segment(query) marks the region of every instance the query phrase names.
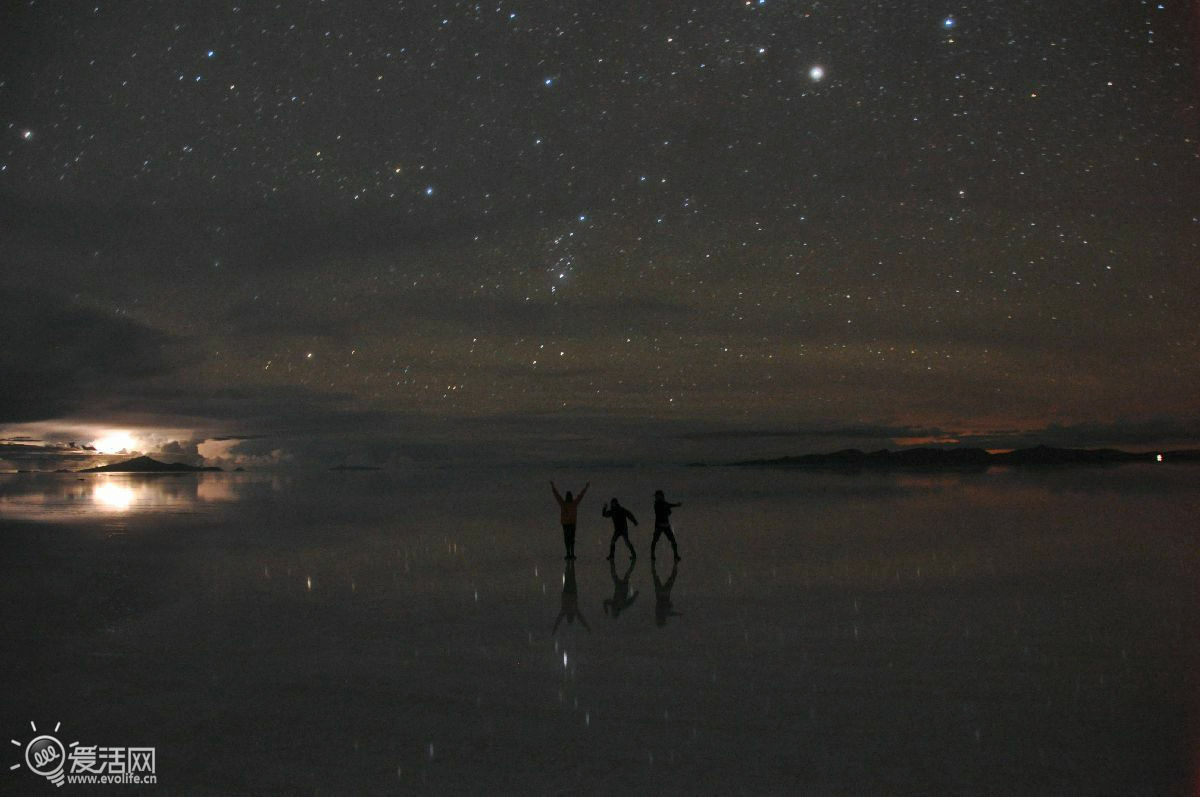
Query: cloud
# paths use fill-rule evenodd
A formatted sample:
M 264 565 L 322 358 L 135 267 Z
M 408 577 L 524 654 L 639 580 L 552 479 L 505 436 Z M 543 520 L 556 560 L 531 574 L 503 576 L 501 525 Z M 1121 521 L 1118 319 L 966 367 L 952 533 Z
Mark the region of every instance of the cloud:
M 1083 422 L 1071 424 L 1052 423 L 1044 427 L 1027 430 L 1014 430 L 981 434 L 963 434 L 960 439 L 961 444 L 988 448 L 1018 448 L 1041 444 L 1063 447 L 1086 447 L 1125 446 L 1142 447 L 1160 445 L 1164 447 L 1193 446 L 1200 442 L 1200 418 L 1194 419 L 1157 417 L 1144 419 L 1121 419 L 1105 422 Z
M 154 453 L 158 453 L 185 456 L 194 456 L 198 455 L 197 448 L 197 441 L 191 441 L 186 443 L 175 440 L 165 443 L 158 447 Z
M 291 464 L 294 459 L 294 455 L 280 446 L 280 440 L 271 441 L 261 438 L 242 438 L 222 440 L 222 444 L 214 446 L 207 440 L 201 447 L 207 456 L 203 459 L 206 465 L 220 467 L 227 470 L 238 468 L 275 468 Z M 314 461 L 306 464 L 316 464 Z
M 151 457 L 171 462 L 180 462 L 195 465 L 204 464 L 204 457 L 198 452 L 197 445 L 203 441 L 195 440 L 185 441 L 173 440 L 151 448 L 147 453 Z
M 725 429 L 691 432 L 680 435 L 680 439 L 695 440 L 734 440 L 768 438 L 845 438 L 849 439 L 866 438 L 870 439 L 891 438 L 942 437 L 947 433 L 940 428 L 919 426 L 858 424 L 854 425 L 831 424 L 827 426 L 815 426 L 787 428 Z
M 409 288 L 386 295 L 356 292 L 352 286 L 343 286 L 341 303 L 316 308 L 306 295 L 307 286 L 299 282 L 290 288 L 278 288 L 269 300 L 249 298 L 235 302 L 224 311 L 221 323 L 224 329 L 237 336 L 279 336 L 326 337 L 350 341 L 363 330 L 387 329 L 426 336 L 449 330 L 459 334 L 483 335 L 548 336 L 563 338 L 649 334 L 670 326 L 700 321 L 695 310 L 681 302 L 649 298 L 620 296 L 603 298 L 571 296 L 564 291 L 553 300 L 497 295 L 478 295 L 447 289 Z
M 0 442 L 0 470 L 38 470 L 77 469 L 95 464 L 100 461 L 94 451 L 88 451 L 58 443 L 39 443 L 15 442 L 7 439 Z
M 702 443 L 721 443 L 745 448 L 756 443 L 773 447 L 790 442 L 794 445 L 816 446 L 822 449 L 850 446 L 866 448 L 876 446 L 900 447 L 926 444 L 949 445 L 995 449 L 1032 447 L 1038 445 L 1081 448 L 1115 446 L 1145 447 L 1149 446 L 1184 447 L 1200 444 L 1200 419 L 1158 417 L 1142 419 L 1119 419 L 1105 422 L 1093 421 L 1070 424 L 1056 423 L 1024 429 L 1007 429 L 978 432 L 963 428 L 878 424 L 841 424 L 833 423 L 790 427 L 726 428 L 683 432 L 678 439 Z M 795 454 L 816 453 L 814 449 L 791 451 Z
M 0 338 L 6 342 L 0 353 L 0 383 L 6 386 L 0 393 L 0 423 L 17 423 L 62 417 L 121 395 L 129 395 L 133 387 L 151 379 L 173 373 L 188 360 L 181 338 L 130 319 L 116 316 L 89 307 L 62 303 L 44 295 L 14 296 L 0 315 Z

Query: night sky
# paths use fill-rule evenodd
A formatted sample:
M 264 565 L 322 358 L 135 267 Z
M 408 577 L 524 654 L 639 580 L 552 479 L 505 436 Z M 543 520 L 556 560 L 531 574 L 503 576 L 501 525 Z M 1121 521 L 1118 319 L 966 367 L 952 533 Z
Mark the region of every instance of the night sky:
M 0 23 L 0 386 L 0 461 L 25 462 L 16 446 L 125 441 L 125 448 L 236 463 L 666 459 L 950 441 L 1003 447 L 1031 442 L 1137 446 L 1200 443 L 1200 302 L 1195 23 L 1183 0 L 1157 2 L 878 2 L 531 3 L 235 2 L 188 3 L 11 3 Z

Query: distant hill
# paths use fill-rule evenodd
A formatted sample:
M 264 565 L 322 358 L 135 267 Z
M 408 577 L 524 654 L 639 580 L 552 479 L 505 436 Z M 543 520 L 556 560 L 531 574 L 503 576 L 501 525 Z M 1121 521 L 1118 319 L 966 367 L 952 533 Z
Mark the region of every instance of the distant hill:
M 338 465 L 330 468 L 331 471 L 378 471 L 383 469 L 377 466 L 361 465 Z
M 84 469 L 77 472 L 84 473 L 109 472 L 132 473 L 170 473 L 193 472 L 207 472 L 222 471 L 220 467 L 204 467 L 194 466 L 182 463 L 165 463 L 146 456 L 140 456 L 131 459 L 102 466 Z
M 993 466 L 1097 465 L 1142 462 L 1200 462 L 1200 450 L 1186 450 L 1140 453 L 1111 449 L 1073 449 L 1038 446 L 994 454 L 980 448 L 944 448 L 924 447 L 892 451 L 887 449 L 870 452 L 848 449 L 827 453 L 733 462 L 728 465 L 745 466 L 832 469 L 983 469 Z

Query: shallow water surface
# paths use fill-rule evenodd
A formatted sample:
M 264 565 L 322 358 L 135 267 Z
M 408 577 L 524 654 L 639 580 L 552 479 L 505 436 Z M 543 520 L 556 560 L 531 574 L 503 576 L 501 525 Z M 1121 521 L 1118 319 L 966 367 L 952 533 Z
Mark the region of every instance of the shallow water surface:
M 0 475 L 0 571 L 8 674 L 0 714 L 15 739 L 35 720 L 90 743 L 155 746 L 159 785 L 171 793 L 599 792 L 741 793 L 1188 794 L 1196 787 L 1200 604 L 1197 517 L 1200 468 L 1129 466 L 1098 469 L 995 470 L 969 474 L 847 474 L 720 468 L 627 469 L 572 473 L 506 470 L 142 476 L 42 474 Z M 578 561 L 566 568 L 549 477 L 565 490 L 593 482 L 580 510 Z M 635 513 L 637 560 L 606 561 L 610 529 L 599 508 L 613 494 Z M 650 560 L 651 494 L 657 487 L 682 504 L 673 517 L 683 559 L 674 567 L 664 540 Z M 5 771 L 6 786 L 42 785 L 27 771 Z

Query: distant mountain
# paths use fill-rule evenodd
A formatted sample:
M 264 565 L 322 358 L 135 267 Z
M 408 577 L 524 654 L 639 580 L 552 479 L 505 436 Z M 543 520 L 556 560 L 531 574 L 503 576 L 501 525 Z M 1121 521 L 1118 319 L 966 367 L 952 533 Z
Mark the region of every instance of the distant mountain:
M 1135 453 L 1114 449 L 1065 449 L 1042 446 L 1032 448 L 1015 450 L 1010 452 L 994 455 L 996 464 L 1015 465 L 1049 465 L 1094 464 L 1136 462 L 1154 462 L 1160 453 Z
M 359 465 L 338 465 L 330 468 L 331 471 L 378 471 L 383 469 L 377 466 Z
M 102 466 L 84 469 L 77 472 L 84 473 L 107 472 L 134 473 L 169 473 L 222 471 L 220 467 L 201 467 L 180 463 L 165 463 L 146 456 L 140 456 L 131 459 Z
M 979 448 L 941 448 L 925 447 L 891 451 L 886 449 L 870 452 L 848 449 L 827 453 L 733 462 L 728 465 L 745 466 L 832 469 L 983 469 L 993 466 L 1101 465 L 1140 462 L 1200 462 L 1200 450 L 1185 450 L 1161 452 L 1137 453 L 1113 449 L 1073 449 L 1039 446 L 994 454 Z

